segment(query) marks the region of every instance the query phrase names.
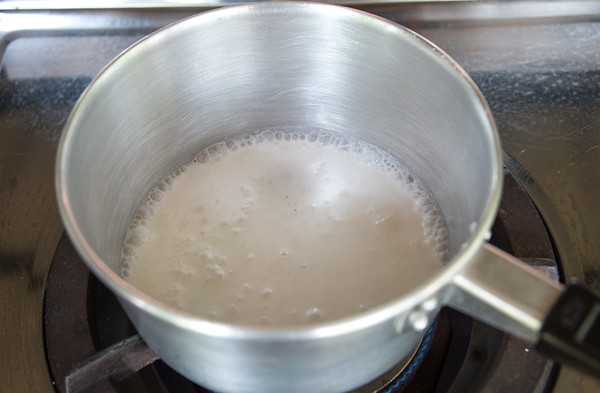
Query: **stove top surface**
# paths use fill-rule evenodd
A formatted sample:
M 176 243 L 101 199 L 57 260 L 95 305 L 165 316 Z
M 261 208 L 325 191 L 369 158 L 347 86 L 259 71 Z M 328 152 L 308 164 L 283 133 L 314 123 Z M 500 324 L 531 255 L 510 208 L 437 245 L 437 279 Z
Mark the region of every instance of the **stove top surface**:
M 600 293 L 600 265 L 595 259 L 600 253 L 600 155 L 600 17 L 600 1 L 559 2 L 528 2 L 475 3 L 469 2 L 408 4 L 398 3 L 360 4 L 361 8 L 402 24 L 418 32 L 438 45 L 463 66 L 482 91 L 493 112 L 505 152 L 505 165 L 532 198 L 550 232 L 563 277 L 574 277 Z M 135 2 L 121 9 L 76 9 L 30 10 L 37 2 L 24 2 L 21 10 L 14 9 L 16 2 L 5 2 L 0 9 L 0 48 L 2 59 L 0 76 L 0 282 L 0 391 L 55 392 L 47 363 L 43 330 L 44 298 L 49 268 L 62 231 L 54 194 L 54 159 L 61 130 L 77 98 L 100 69 L 121 51 L 145 35 L 167 24 L 221 3 L 206 3 L 201 8 L 174 2 L 172 7 L 144 8 L 152 3 Z M 552 392 L 600 392 L 600 381 L 561 367 Z

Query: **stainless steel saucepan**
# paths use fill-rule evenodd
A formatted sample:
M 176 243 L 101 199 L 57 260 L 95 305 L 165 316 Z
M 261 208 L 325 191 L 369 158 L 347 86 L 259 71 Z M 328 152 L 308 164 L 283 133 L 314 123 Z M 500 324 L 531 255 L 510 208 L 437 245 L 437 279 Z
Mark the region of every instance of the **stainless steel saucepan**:
M 148 36 L 119 56 L 98 75 L 77 103 L 65 127 L 57 156 L 56 187 L 61 216 L 72 242 L 93 273 L 116 294 L 129 317 L 148 345 L 167 363 L 192 381 L 220 392 L 341 392 L 360 386 L 385 372 L 414 348 L 442 306 L 447 305 L 533 343 L 548 354 L 563 360 L 575 360 L 596 374 L 600 369 L 598 357 L 600 302 L 575 285 L 567 289 L 539 276 L 487 242 L 501 195 L 502 168 L 501 149 L 492 116 L 480 92 L 462 69 L 436 46 L 411 31 L 375 16 L 338 6 L 306 3 L 264 3 L 213 10 L 174 24 Z M 370 311 L 331 323 L 299 328 L 251 328 L 206 320 L 172 309 L 132 287 L 120 277 L 122 240 L 135 208 L 156 181 L 190 160 L 202 147 L 237 135 L 264 130 L 321 130 L 350 135 L 382 147 L 405 162 L 430 189 L 445 217 L 449 234 L 450 260 L 446 267 L 405 296 Z

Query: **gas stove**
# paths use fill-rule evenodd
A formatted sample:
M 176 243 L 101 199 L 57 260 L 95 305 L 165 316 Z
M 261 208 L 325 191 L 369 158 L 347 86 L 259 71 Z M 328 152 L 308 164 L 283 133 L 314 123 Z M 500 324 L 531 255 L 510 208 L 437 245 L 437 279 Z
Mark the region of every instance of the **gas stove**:
M 152 31 L 180 19 L 228 2 L 45 2 L 29 0 L 0 2 L 0 125 L 0 323 L 0 392 L 21 392 L 85 392 L 205 392 L 168 368 L 139 340 L 114 298 L 86 269 L 63 234 L 54 196 L 53 162 L 61 130 L 77 98 L 101 68 L 125 48 Z M 491 241 L 547 274 L 560 279 L 575 278 L 600 293 L 600 265 L 595 259 L 600 250 L 600 131 L 600 1 L 404 3 L 364 2 L 347 4 L 403 24 L 434 42 L 462 65 L 482 91 L 494 114 L 505 152 L 506 187 Z M 600 381 L 544 359 L 523 342 L 450 310 L 444 310 L 414 353 L 382 378 L 360 389 L 359 393 L 430 392 L 600 392 Z M 107 356 L 118 360 L 110 364 Z

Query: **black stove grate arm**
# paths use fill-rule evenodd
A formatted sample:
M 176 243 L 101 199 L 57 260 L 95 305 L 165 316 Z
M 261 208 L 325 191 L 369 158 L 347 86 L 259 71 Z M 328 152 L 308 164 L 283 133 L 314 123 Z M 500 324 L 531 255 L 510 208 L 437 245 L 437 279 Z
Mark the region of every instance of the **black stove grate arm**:
M 155 362 L 159 358 L 146 344 L 138 334 L 119 342 L 97 353 L 81 364 L 75 366 L 73 369 L 65 378 L 66 393 L 80 393 L 91 387 L 96 383 L 105 380 L 120 381 L 132 375 L 146 366 Z

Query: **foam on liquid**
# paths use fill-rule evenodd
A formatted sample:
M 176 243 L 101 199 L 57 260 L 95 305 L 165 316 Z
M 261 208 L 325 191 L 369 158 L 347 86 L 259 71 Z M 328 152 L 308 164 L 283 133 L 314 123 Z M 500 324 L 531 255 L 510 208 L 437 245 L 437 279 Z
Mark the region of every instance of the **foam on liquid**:
M 252 325 L 298 325 L 335 319 L 353 315 L 401 296 L 439 270 L 446 258 L 446 231 L 443 220 L 429 194 L 413 175 L 388 154 L 370 145 L 322 133 L 298 134 L 266 131 L 259 134 L 215 144 L 200 152 L 194 161 L 159 182 L 138 209 L 126 236 L 123 251 L 123 277 L 142 291 L 171 306 L 213 320 Z

